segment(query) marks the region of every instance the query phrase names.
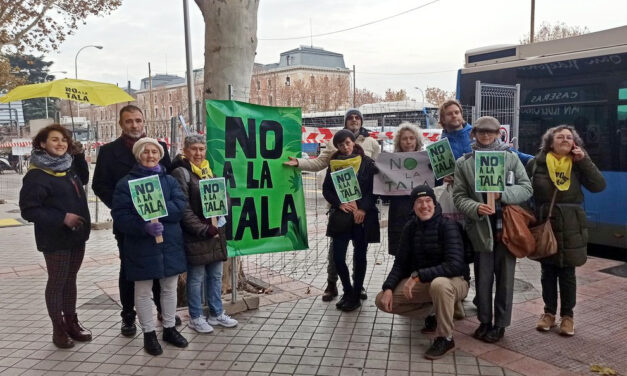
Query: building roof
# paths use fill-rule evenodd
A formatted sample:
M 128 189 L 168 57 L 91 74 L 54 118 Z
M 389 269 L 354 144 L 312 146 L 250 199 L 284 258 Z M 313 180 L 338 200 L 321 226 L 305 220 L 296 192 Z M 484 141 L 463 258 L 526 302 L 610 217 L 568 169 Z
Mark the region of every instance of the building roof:
M 179 84 L 185 84 L 186 80 L 182 77 L 174 75 L 161 74 L 157 74 L 152 77 L 152 87 L 153 89 L 161 86 Z M 140 90 L 145 90 L 150 88 L 150 77 L 146 77 L 141 79 Z
M 308 46 L 299 46 L 301 47 L 280 53 L 280 62 L 269 64 L 255 64 L 261 70 L 282 69 L 294 67 L 308 67 L 334 69 L 347 69 L 342 54 L 324 50 L 323 48 Z

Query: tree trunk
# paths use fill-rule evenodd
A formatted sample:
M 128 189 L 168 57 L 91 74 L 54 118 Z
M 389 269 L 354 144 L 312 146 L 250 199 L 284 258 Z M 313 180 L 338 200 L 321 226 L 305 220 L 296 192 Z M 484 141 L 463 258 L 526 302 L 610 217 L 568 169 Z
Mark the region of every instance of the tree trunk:
M 248 101 L 250 85 L 257 45 L 257 19 L 259 0 L 195 0 L 202 13 L 205 23 L 205 54 L 203 95 L 204 99 L 229 99 L 228 84 L 233 86 L 233 100 Z M 222 293 L 230 292 L 232 287 L 231 281 L 232 263 L 229 259 L 223 266 Z M 246 278 L 242 268 L 241 260 L 237 259 L 238 291 L 246 287 Z M 201 119 L 204 123 L 206 114 L 203 109 Z

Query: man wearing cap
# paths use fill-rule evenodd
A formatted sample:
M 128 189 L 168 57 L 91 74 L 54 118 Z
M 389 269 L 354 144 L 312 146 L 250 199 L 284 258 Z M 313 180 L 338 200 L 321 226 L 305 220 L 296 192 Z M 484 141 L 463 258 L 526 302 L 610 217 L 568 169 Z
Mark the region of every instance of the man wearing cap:
M 362 127 L 363 121 L 362 113 L 358 109 L 352 108 L 348 109 L 344 117 L 344 128 L 352 131 L 356 138 L 355 143 L 359 145 L 363 149 L 365 156 L 375 160 L 380 153 L 381 149 L 377 141 L 369 135 L 368 131 Z M 288 157 L 289 161 L 283 163 L 286 165 L 299 168 L 304 171 L 308 171 L 315 172 L 320 171 L 328 167 L 331 156 L 337 152 L 337 148 L 333 144 L 332 139 L 326 143 L 326 147 L 316 159 L 308 159 Z M 333 260 L 333 249 L 331 245 L 329 248 L 327 274 L 328 272 L 328 285 L 321 300 L 325 301 L 332 301 L 338 294 L 337 286 L 338 276 Z M 364 290 L 361 294 L 361 299 L 368 298 Z
M 422 185 L 413 189 L 411 193 L 414 214 L 402 231 L 399 250 L 394 261 L 393 267 L 383 285 L 383 291 L 377 295 L 375 303 L 380 310 L 395 314 L 409 314 L 417 312 L 427 303 L 432 302 L 434 307 L 437 326 L 435 330 L 436 339 L 425 353 L 427 359 L 439 359 L 456 347 L 453 338 L 453 320 L 455 305 L 466 297 L 469 289 L 469 268 L 465 262 L 462 238 L 459 227 L 455 222 L 442 216 L 440 205 L 437 203 L 433 189 L 426 185 Z
M 120 117 L 119 124 L 122 130 L 122 135 L 112 142 L 104 145 L 99 150 L 92 183 L 92 188 L 97 197 L 104 202 L 107 207 L 112 208 L 113 193 L 117 182 L 129 173 L 136 161 L 132 151 L 133 147 L 138 140 L 146 136 L 144 126 L 144 117 L 140 108 L 133 105 L 126 105 L 120 111 Z M 124 273 L 124 264 L 121 264 L 119 278 L 120 299 L 122 304 L 122 320 L 121 333 L 126 336 L 134 336 L 136 332 L 135 321 L 136 314 L 134 306 L 134 282 L 127 279 Z M 159 163 L 169 172 L 171 160 L 165 143 L 159 142 L 164 151 L 163 157 Z M 123 236 L 114 228 L 113 232 L 117 242 L 121 258 Z M 154 283 L 153 287 L 154 296 L 159 296 L 159 283 Z

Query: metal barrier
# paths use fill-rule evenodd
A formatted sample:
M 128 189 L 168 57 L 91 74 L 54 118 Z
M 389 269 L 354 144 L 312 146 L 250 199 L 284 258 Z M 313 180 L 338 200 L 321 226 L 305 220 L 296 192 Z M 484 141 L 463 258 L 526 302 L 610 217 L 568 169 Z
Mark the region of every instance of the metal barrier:
M 501 124 L 507 124 L 511 126 L 511 135 L 510 139 L 514 142 L 514 147 L 518 149 L 519 120 L 520 108 L 520 85 L 503 85 L 483 83 L 476 81 L 475 94 L 475 105 L 473 113 L 473 123 L 478 118 L 482 116 L 491 116 L 497 118 Z

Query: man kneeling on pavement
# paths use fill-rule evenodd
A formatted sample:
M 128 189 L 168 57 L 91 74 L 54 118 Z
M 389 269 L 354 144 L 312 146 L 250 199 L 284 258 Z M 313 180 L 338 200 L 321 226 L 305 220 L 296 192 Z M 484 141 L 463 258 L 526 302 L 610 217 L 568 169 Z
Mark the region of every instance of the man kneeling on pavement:
M 378 294 L 375 302 L 378 308 L 386 312 L 396 314 L 410 314 L 421 309 L 426 303 L 433 302 L 435 317 L 431 315 L 426 318 L 424 332 L 435 331 L 436 339 L 424 355 L 428 359 L 439 359 L 456 347 L 453 338 L 453 319 L 456 308 L 467 295 L 469 288 L 469 269 L 464 259 L 464 248 L 459 226 L 453 221 L 442 216 L 442 210 L 436 199 L 433 189 L 426 185 L 422 185 L 413 189 L 411 193 L 414 214 L 404 227 L 401 235 L 400 246 L 391 271 L 383 285 L 383 291 Z

